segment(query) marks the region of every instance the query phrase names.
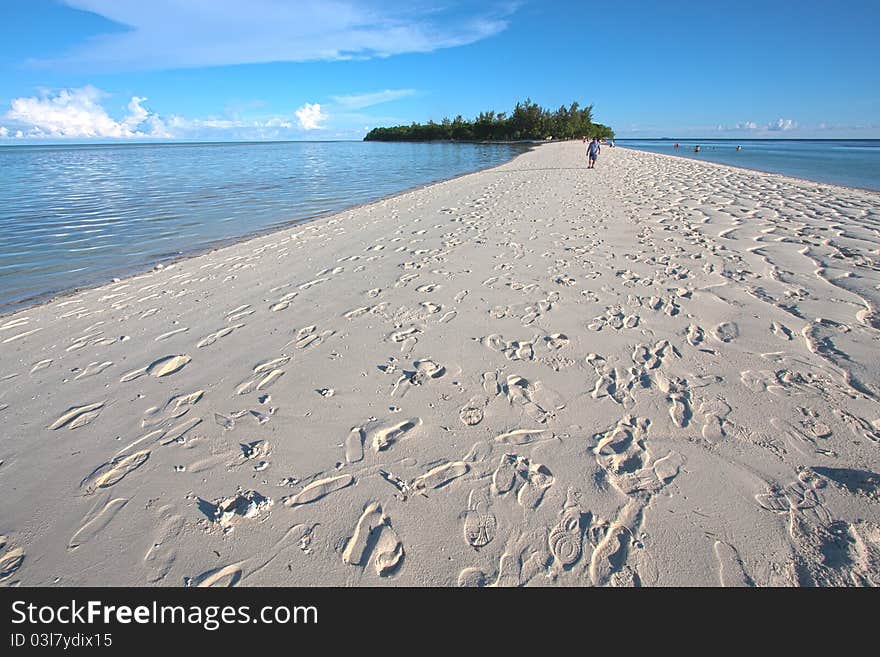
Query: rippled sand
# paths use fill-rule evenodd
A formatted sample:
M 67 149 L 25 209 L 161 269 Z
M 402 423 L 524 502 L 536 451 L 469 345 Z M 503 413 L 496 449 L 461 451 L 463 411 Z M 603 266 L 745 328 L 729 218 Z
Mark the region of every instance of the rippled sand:
M 616 148 L 603 150 L 597 170 L 585 171 L 582 143 L 548 144 L 498 167 L 253 240 L 0 318 L 0 533 L 0 581 L 25 585 L 863 585 L 880 583 L 880 268 L 880 194 Z

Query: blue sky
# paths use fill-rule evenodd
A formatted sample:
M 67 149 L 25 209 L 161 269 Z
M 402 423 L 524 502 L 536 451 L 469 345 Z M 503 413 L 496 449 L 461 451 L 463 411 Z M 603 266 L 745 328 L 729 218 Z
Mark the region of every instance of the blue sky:
M 429 2 L 415 0 L 0 0 L 0 140 L 4 143 L 133 139 L 360 139 L 370 127 L 506 110 L 527 96 L 551 109 L 570 102 L 593 103 L 595 119 L 612 126 L 620 137 L 787 137 L 880 138 L 880 38 L 880 4 L 877 0 L 799 1 L 632 0 Z

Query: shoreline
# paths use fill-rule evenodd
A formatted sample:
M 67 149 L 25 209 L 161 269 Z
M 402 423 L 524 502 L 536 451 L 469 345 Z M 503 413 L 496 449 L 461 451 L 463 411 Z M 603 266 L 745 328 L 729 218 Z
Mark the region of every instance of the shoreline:
M 25 586 L 285 586 L 843 586 L 880 584 L 880 375 L 875 366 L 880 327 L 880 216 L 877 194 L 678 158 L 624 148 L 604 149 L 596 170 L 586 171 L 581 143 L 556 142 L 530 150 L 502 164 L 236 243 L 150 271 L 5 315 L 0 322 L 0 460 L 3 583 Z
M 625 145 L 621 145 L 615 144 L 615 148 L 624 148 L 628 150 L 660 156 L 678 158 L 699 163 L 732 168 L 738 170 L 752 172 L 774 176 L 779 176 L 804 183 L 809 183 L 830 186 L 850 190 L 880 194 L 880 189 L 876 189 L 814 180 L 781 173 L 731 164 L 714 162 L 707 160 L 703 160 L 673 153 L 658 153 L 654 151 L 643 150 Z M 791 140 L 794 141 L 817 141 L 815 140 Z M 866 141 L 880 141 L 880 140 L 863 140 Z
M 294 220 L 243 235 L 224 239 L 216 243 L 159 260 L 150 266 L 121 271 L 108 281 L 92 283 L 57 291 L 51 291 L 13 303 L 0 305 L 0 320 L 17 312 L 45 304 L 77 293 L 110 285 L 127 278 L 131 278 L 157 269 L 157 265 L 162 265 L 159 269 L 175 264 L 184 260 L 201 256 L 244 242 L 353 210 L 447 181 L 496 168 L 502 164 L 485 169 L 480 169 L 414 186 L 340 209 L 329 210 L 300 220 Z M 211 145 L 215 143 L 221 145 L 226 142 L 208 142 L 204 143 L 181 145 Z M 502 165 L 510 162 L 523 153 L 516 153 Z M 261 142 L 230 142 L 236 144 L 248 145 Z M 530 152 L 536 144 L 522 152 Z M 289 143 L 287 142 L 270 142 L 274 143 Z M 172 143 L 163 145 L 177 145 Z
M 465 142 L 469 143 L 481 143 L 532 144 L 529 148 L 522 153 L 515 154 L 504 163 L 485 169 L 481 169 L 415 186 L 371 200 L 340 209 L 329 210 L 302 220 L 297 220 L 239 236 L 227 238 L 215 244 L 183 253 L 158 261 L 148 268 L 139 268 L 132 270 L 122 271 L 110 280 L 47 293 L 21 300 L 14 304 L 0 305 L 0 319 L 21 311 L 55 301 L 83 291 L 90 290 L 113 284 L 117 278 L 122 280 L 156 270 L 156 265 L 168 266 L 189 259 L 215 252 L 236 244 L 337 215 L 434 185 L 477 173 L 488 172 L 510 162 L 542 145 L 579 143 L 580 139 L 542 142 Z M 775 176 L 806 184 L 827 186 L 847 190 L 871 193 L 880 195 L 880 190 L 819 181 L 758 169 L 691 158 L 681 155 L 652 152 L 617 144 L 614 148 L 622 148 L 632 151 L 665 157 L 679 158 L 687 161 L 719 167 L 727 167 L 736 170 L 771 176 Z M 233 142 L 247 145 L 252 142 Z M 458 143 L 456 142 L 434 142 L 438 143 Z

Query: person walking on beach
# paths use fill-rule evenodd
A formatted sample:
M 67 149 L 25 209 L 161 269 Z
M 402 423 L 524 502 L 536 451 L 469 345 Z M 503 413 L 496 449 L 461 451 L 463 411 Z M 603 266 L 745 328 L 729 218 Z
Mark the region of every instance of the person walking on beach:
M 592 170 L 595 166 L 595 163 L 601 148 L 597 137 L 593 137 L 588 147 L 588 157 L 589 163 L 587 168 Z

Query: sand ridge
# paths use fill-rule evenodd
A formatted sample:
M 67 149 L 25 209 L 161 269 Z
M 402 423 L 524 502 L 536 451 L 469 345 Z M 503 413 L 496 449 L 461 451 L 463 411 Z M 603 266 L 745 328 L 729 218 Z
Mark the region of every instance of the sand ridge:
M 26 585 L 432 585 L 455 586 L 584 585 L 871 585 L 880 583 L 880 313 L 880 194 L 618 148 L 604 150 L 596 170 L 586 171 L 581 143 L 547 144 L 502 165 L 228 247 L 0 318 L 0 483 L 0 583 Z

